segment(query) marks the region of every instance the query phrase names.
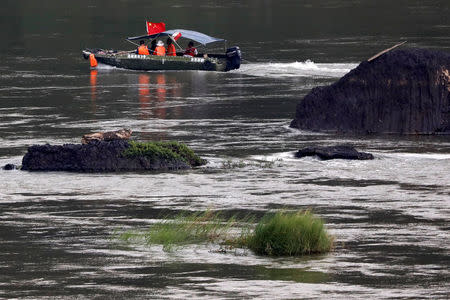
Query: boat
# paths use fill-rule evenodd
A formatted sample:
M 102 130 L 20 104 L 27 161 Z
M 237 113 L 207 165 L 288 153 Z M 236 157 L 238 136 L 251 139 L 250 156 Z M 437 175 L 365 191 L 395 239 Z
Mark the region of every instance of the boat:
M 131 37 L 126 38 L 131 42 L 139 40 L 152 40 L 168 36 L 172 38 L 178 48 L 175 56 L 140 55 L 136 54 L 136 50 L 129 51 L 125 51 L 98 49 L 84 49 L 82 52 L 85 59 L 92 59 L 92 55 L 98 63 L 126 69 L 159 71 L 164 70 L 190 70 L 217 71 L 226 72 L 240 67 L 241 61 L 241 51 L 238 46 L 226 48 L 226 40 L 209 36 L 199 32 L 183 29 L 176 29 L 160 32 L 155 34 Z M 179 36 L 180 33 L 182 38 L 191 40 L 203 46 L 197 55 L 193 56 L 184 55 L 184 51 L 176 42 L 174 35 Z M 224 43 L 224 53 L 211 53 L 207 52 L 207 46 L 219 42 Z

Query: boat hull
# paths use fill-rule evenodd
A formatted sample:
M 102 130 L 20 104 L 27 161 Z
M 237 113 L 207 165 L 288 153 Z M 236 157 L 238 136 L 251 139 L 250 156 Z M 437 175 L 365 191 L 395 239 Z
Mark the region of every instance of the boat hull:
M 86 59 L 90 54 L 94 54 L 95 58 L 99 63 L 126 69 L 155 71 L 170 70 L 191 70 L 214 71 L 227 71 L 239 68 L 240 64 L 240 50 L 239 53 L 239 64 L 236 66 L 236 55 L 230 56 L 226 54 L 222 55 L 212 54 L 198 57 L 182 56 L 167 56 L 145 55 L 140 55 L 128 52 L 123 52 L 85 49 L 82 53 Z

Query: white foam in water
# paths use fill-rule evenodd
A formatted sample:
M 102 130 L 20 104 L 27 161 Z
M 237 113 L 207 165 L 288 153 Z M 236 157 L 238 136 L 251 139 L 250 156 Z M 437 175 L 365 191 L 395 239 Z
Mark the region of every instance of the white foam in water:
M 332 77 L 341 77 L 357 66 L 355 63 L 315 63 L 309 59 L 303 62 L 283 63 L 253 63 L 241 65 L 240 69 L 231 72 L 240 73 L 253 76 L 264 77 L 323 77 L 327 78 Z
M 430 159 L 445 160 L 450 159 L 450 154 L 446 154 L 442 153 L 443 154 L 437 153 L 395 153 L 391 154 L 385 154 L 385 156 L 389 156 L 393 157 L 397 156 L 398 157 L 422 159 Z
M 96 68 L 99 69 L 106 70 L 119 69 L 121 69 L 114 66 L 104 64 L 100 63 L 99 62 Z

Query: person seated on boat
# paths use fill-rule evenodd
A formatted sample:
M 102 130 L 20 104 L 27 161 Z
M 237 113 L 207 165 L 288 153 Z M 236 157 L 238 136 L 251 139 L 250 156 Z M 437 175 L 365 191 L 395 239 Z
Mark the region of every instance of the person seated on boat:
M 184 55 L 187 56 L 191 56 L 193 57 L 197 55 L 198 53 L 197 49 L 194 46 L 193 40 L 192 42 L 191 40 L 188 44 L 188 48 L 185 50 Z
M 155 53 L 155 50 L 157 46 L 156 45 L 157 41 L 155 40 L 156 39 L 152 40 L 150 49 L 150 53 L 153 54 Z
M 166 50 L 164 46 L 164 44 L 161 40 L 157 40 L 159 41 L 157 42 L 155 50 L 153 54 L 159 56 L 165 56 L 166 52 Z
M 169 37 L 167 40 L 167 46 L 166 55 L 169 56 L 176 56 L 176 51 L 175 47 L 172 42 L 172 39 Z
M 141 40 L 140 43 L 140 45 L 136 51 L 137 54 L 142 55 L 150 55 L 149 49 L 148 48 L 145 44 L 143 40 Z

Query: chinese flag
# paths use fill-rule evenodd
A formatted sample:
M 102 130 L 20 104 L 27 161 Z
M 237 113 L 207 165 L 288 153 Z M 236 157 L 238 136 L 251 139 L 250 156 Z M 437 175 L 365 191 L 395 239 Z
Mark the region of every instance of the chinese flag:
M 148 22 L 147 20 L 146 24 L 147 34 L 149 35 L 156 34 L 162 32 L 166 30 L 165 27 L 165 23 L 161 22 L 160 23 L 156 23 Z
M 181 37 L 181 33 L 179 32 L 175 32 L 172 36 L 172 38 L 176 41 Z

